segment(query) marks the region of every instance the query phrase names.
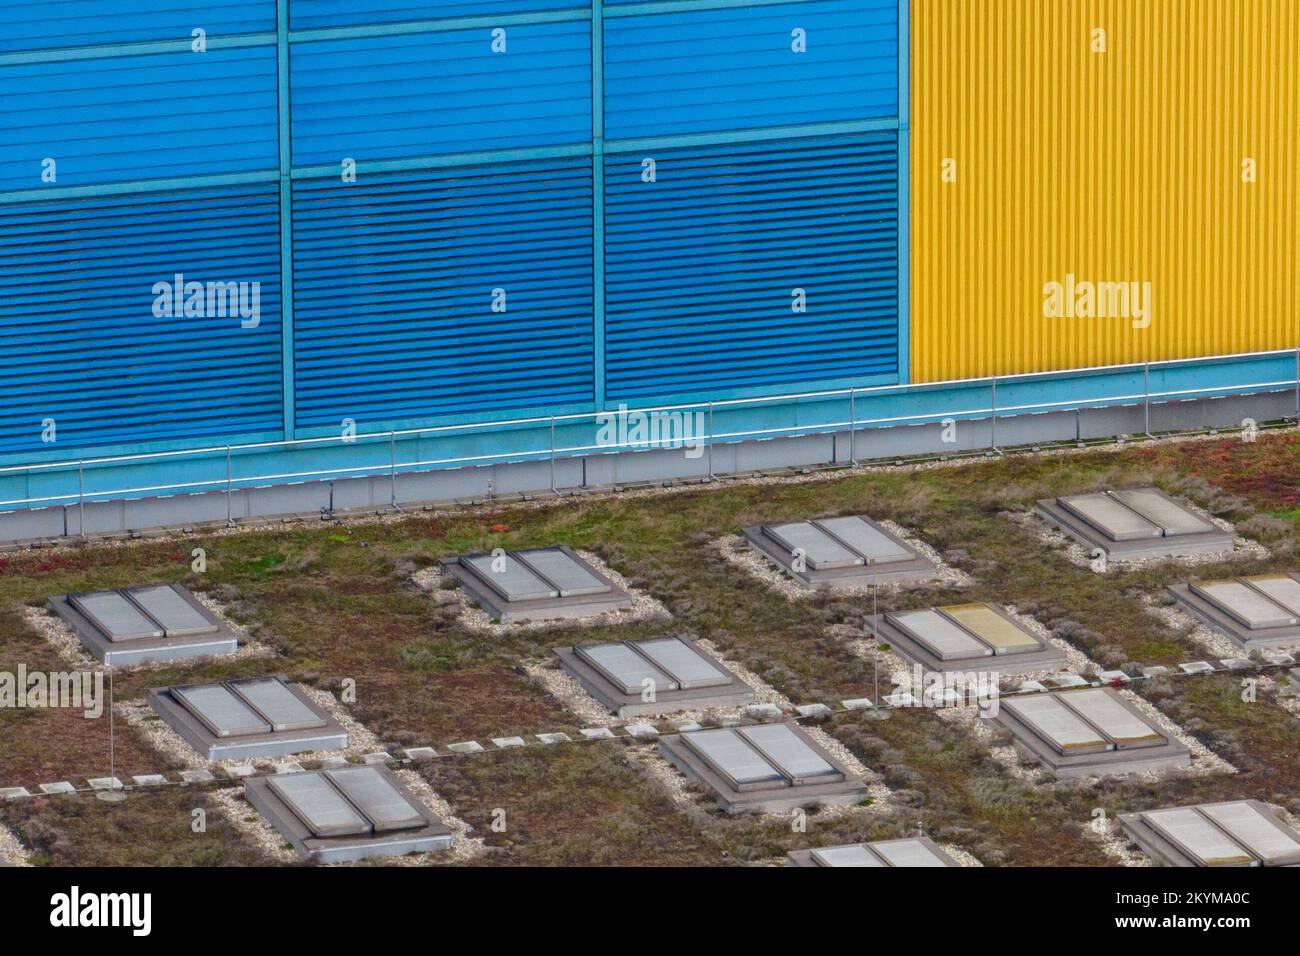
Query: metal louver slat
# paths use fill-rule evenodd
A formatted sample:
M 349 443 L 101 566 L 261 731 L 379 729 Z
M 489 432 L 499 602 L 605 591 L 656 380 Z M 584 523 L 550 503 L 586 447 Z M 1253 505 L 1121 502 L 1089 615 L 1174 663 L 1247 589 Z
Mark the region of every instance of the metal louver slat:
M 593 401 L 593 301 L 592 178 L 589 158 L 572 158 L 368 176 L 354 184 L 304 180 L 294 184 L 297 414 L 300 426 L 336 425 L 345 416 L 364 422 Z M 505 311 L 492 311 L 496 289 L 505 291 Z
M 505 53 L 492 53 L 492 33 L 486 28 L 389 36 L 353 38 L 295 45 L 290 57 L 293 122 L 293 156 L 296 165 L 337 164 L 346 156 L 361 162 L 427 155 L 587 143 L 591 133 L 591 26 L 585 22 L 562 22 L 509 26 Z
M 898 0 L 817 0 L 797 3 L 674 10 L 646 15 L 609 17 L 605 22 L 606 135 L 611 139 L 710 132 L 891 117 L 898 114 Z
M 275 31 L 275 0 L 225 0 L 220 4 L 174 0 L 60 0 L 54 4 L 46 0 L 7 0 L 0 8 L 0 52 L 60 49 L 143 41 L 182 40 L 189 42 L 193 28 L 202 27 L 212 36 L 232 35 Z
M 782 385 L 898 372 L 897 136 L 893 131 L 654 151 L 655 182 L 643 181 L 643 153 L 607 156 L 605 168 L 607 381 L 611 399 L 664 397 L 709 389 Z M 795 288 L 807 293 L 806 312 L 793 311 Z
M 369 24 L 383 24 L 426 20 L 527 13 L 580 8 L 584 6 L 583 0 L 461 0 L 432 4 L 425 0 L 369 0 L 365 3 L 358 3 L 354 0 L 290 0 L 290 24 L 293 30 L 303 30 Z
M 82 60 L 7 64 L 0 67 L 0 170 L 6 189 L 49 189 L 53 197 L 61 187 L 275 169 L 278 163 L 276 61 L 274 45 L 245 48 L 107 57 Z M 42 180 L 45 159 L 56 160 L 57 181 L 51 185 Z

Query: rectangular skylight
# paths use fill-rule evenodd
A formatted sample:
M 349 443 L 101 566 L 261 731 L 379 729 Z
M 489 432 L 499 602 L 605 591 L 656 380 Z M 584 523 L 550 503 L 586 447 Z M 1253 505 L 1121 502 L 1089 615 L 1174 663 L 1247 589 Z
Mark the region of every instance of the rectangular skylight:
M 829 779 L 843 779 L 843 775 L 837 770 L 802 739 L 788 725 L 779 723 L 752 726 L 739 728 L 738 732 L 776 766 L 796 785 L 824 782 Z
M 1192 808 L 1177 808 L 1144 812 L 1141 817 L 1155 830 L 1184 852 L 1205 866 L 1229 866 L 1254 865 L 1254 858 L 1209 820 Z
M 1152 488 L 1111 492 L 1116 499 L 1162 529 L 1164 534 L 1171 536 L 1203 533 L 1214 530 L 1213 526 L 1179 504 Z
M 256 713 L 242 700 L 221 684 L 171 688 L 171 695 L 187 709 L 214 735 L 220 738 L 226 738 L 271 732 L 271 726 Z
M 912 638 L 942 660 L 951 660 L 991 656 L 993 651 L 955 623 L 933 609 L 887 614 L 888 619 Z
M 915 556 L 912 552 L 892 539 L 884 532 L 858 516 L 845 516 L 817 520 L 815 524 L 825 529 L 871 563 L 883 563 L 912 560 Z
M 541 579 L 525 565 L 509 554 L 499 555 L 484 554 L 460 559 L 478 578 L 510 602 L 554 598 L 559 596 L 557 591 Z
M 782 773 L 765 759 L 743 739 L 730 729 L 694 731 L 681 735 L 681 740 L 702 759 L 716 770 L 737 790 L 785 786 L 786 780 Z
M 1117 500 L 1105 494 L 1089 494 L 1058 498 L 1060 505 L 1092 525 L 1113 541 L 1123 541 L 1161 536 L 1161 529 Z
M 111 641 L 120 641 L 146 639 L 162 639 L 165 635 L 163 629 L 121 594 L 114 591 L 70 595 L 67 600 L 106 637 Z
M 1228 803 L 1207 805 L 1199 808 L 1201 812 L 1262 860 L 1267 866 L 1279 866 L 1300 863 L 1300 844 L 1289 834 L 1247 802 Z
M 1228 581 L 1191 582 L 1189 587 L 1192 592 L 1207 600 L 1251 630 L 1295 626 L 1297 618 L 1258 590 L 1242 582 L 1227 580 Z
M 794 522 L 777 525 L 764 525 L 764 532 L 789 552 L 801 551 L 805 558 L 807 567 L 816 570 L 844 568 L 860 566 L 865 563 L 864 559 L 809 522 Z
M 1042 646 L 1034 637 L 983 602 L 962 605 L 946 606 L 939 610 L 994 649 L 996 654 L 1019 653 L 1038 649 Z
M 560 596 L 565 597 L 608 593 L 611 589 L 610 585 L 595 575 L 559 548 L 532 550 L 518 553 L 517 558 L 526 564 L 559 589 Z
M 1281 574 L 1253 576 L 1241 579 L 1246 583 L 1266 596 L 1296 618 L 1300 620 L 1300 583 L 1291 574 Z
M 647 686 L 644 681 L 652 681 L 651 687 L 656 691 L 676 690 L 678 685 L 666 674 L 657 668 L 648 660 L 623 643 L 600 644 L 574 648 L 576 655 L 598 670 L 613 684 L 626 694 L 640 694 Z
M 166 637 L 171 638 L 194 636 L 216 632 L 219 628 L 218 624 L 210 620 L 180 594 L 170 586 L 155 586 L 130 589 L 126 593 L 131 600 L 140 607 L 165 630 Z
M 893 867 L 945 867 L 949 865 L 920 840 L 916 839 L 900 839 L 872 843 L 870 847 Z
M 1061 754 L 1088 752 L 1102 752 L 1111 749 L 1109 742 L 1075 713 L 1060 703 L 1055 696 L 1043 695 L 1004 700 L 1001 706 L 1030 728 Z
M 868 867 L 883 868 L 886 864 L 862 844 L 844 846 L 818 848 L 811 851 L 812 858 L 819 866 L 834 867 Z
M 1108 690 L 1097 688 L 1088 690 L 1074 691 L 1060 695 L 1056 698 L 1081 715 L 1104 734 L 1121 749 L 1140 746 L 1156 745 L 1163 742 L 1166 738 L 1139 716 L 1130 710 Z
M 300 730 L 325 726 L 328 720 L 315 712 L 279 680 L 271 678 L 234 681 L 229 684 L 230 688 L 252 706 L 271 723 L 272 729 L 277 732 Z
M 636 642 L 636 648 L 673 678 L 682 689 L 716 686 L 730 683 L 732 678 L 692 646 L 677 638 L 662 638 Z
M 267 785 L 292 811 L 316 837 L 322 838 L 368 834 L 372 832 L 372 825 L 320 773 L 294 773 L 267 778 Z
M 376 832 L 389 832 L 426 826 L 426 818 L 373 766 L 359 766 L 329 770 L 324 774 L 371 823 Z

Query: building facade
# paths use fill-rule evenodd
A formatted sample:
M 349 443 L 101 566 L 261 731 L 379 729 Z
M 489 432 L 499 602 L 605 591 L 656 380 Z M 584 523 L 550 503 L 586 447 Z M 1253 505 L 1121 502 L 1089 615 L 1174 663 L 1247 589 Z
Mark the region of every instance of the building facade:
M 1300 140 L 1300 18 L 1291 0 L 911 0 L 482 0 L 470 2 L 243 0 L 215 7 L 162 0 L 6 4 L 0 30 L 0 510 L 80 508 L 139 497 L 381 477 L 446 467 L 549 462 L 615 450 L 597 436 L 603 411 L 668 406 L 707 422 L 708 445 L 797 436 L 838 430 L 996 418 L 983 378 L 1212 356 L 1224 361 L 1157 371 L 1162 394 L 1192 381 L 1219 394 L 1285 387 L 1293 357 L 1244 355 L 1300 347 L 1297 151 Z M 1133 369 L 1003 384 L 1022 406 L 1091 407 L 1136 388 Z

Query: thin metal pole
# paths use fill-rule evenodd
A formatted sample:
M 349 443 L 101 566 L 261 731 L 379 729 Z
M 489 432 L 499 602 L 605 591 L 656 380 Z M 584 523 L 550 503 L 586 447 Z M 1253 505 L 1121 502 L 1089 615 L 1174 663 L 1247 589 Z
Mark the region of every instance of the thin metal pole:
M 1150 429 L 1150 400 L 1149 369 L 1150 367 L 1149 362 L 1144 364 L 1144 432 L 1147 438 L 1154 438 Z
M 991 377 L 991 450 L 998 454 L 1002 454 L 997 444 L 997 375 Z
M 708 405 L 708 480 L 714 480 L 714 403 L 710 402 Z
M 850 459 L 852 468 L 857 468 L 856 451 L 856 406 L 855 401 L 856 393 L 856 389 L 852 388 L 850 390 Z
M 227 508 L 227 526 L 230 527 L 234 525 L 233 518 L 233 507 L 232 452 L 231 447 L 227 445 L 226 452 L 226 486 Z
M 395 432 L 390 431 L 390 504 L 393 509 L 399 511 L 401 510 L 397 503 L 396 496 L 396 465 L 395 442 Z
M 1300 421 L 1300 347 L 1297 347 L 1295 355 L 1296 379 L 1296 388 L 1295 392 L 1296 398 L 1296 418 Z
M 550 422 L 550 483 L 552 494 L 557 494 L 556 477 L 556 452 L 555 429 L 555 417 L 551 415 Z
M 85 501 L 84 490 L 84 460 L 78 462 L 79 490 L 79 535 L 83 540 L 87 540 L 84 524 L 84 505 Z

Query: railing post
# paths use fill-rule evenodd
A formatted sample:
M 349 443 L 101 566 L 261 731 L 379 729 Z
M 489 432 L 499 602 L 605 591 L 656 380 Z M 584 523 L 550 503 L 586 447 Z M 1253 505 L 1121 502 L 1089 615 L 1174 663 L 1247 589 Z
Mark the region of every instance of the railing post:
M 550 417 L 549 429 L 550 439 L 550 486 L 553 494 L 557 494 L 556 467 L 555 415 Z
M 707 455 L 708 478 L 711 482 L 714 478 L 713 455 L 714 434 L 713 415 L 713 403 L 709 401 L 707 415 L 708 434 Z
M 395 442 L 395 431 L 390 431 L 390 504 L 393 509 L 400 511 L 396 498 L 396 465 Z
M 1147 438 L 1155 439 L 1150 430 L 1150 398 L 1149 375 L 1150 362 L 1146 362 L 1143 367 L 1144 379 L 1144 432 Z
M 231 446 L 227 445 L 226 450 L 226 486 L 227 508 L 227 527 L 234 527 L 233 516 L 233 508 L 232 451 Z
M 855 404 L 856 388 L 850 388 L 850 456 L 851 468 L 857 468 L 856 451 L 856 408 Z
M 78 465 L 79 489 L 79 535 L 84 540 L 88 540 L 86 534 L 84 526 L 84 505 L 85 501 L 84 490 L 84 460 L 79 460 Z
M 997 377 L 995 374 L 991 379 L 991 451 L 1001 455 L 997 442 Z

